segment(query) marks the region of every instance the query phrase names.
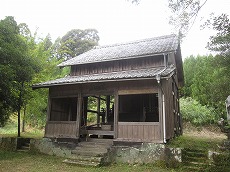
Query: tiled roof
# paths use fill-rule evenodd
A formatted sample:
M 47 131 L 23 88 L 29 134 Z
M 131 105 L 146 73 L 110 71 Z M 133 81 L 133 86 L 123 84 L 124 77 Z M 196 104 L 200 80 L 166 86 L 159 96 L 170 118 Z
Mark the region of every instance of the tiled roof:
M 76 84 L 80 83 L 99 82 L 103 82 L 119 80 L 124 80 L 128 79 L 132 80 L 136 79 L 155 78 L 156 75 L 161 75 L 162 77 L 167 76 L 173 72 L 174 72 L 175 68 L 174 66 L 171 66 L 167 68 L 161 67 L 155 68 L 151 68 L 141 69 L 137 70 L 123 71 L 108 73 L 93 74 L 89 75 L 73 76 L 69 76 L 62 78 L 50 81 L 44 82 L 45 83 L 40 83 L 33 85 L 33 88 L 37 88 L 48 87 L 56 85 Z
M 141 56 L 145 56 L 164 53 L 175 51 L 177 48 L 179 43 L 176 35 L 166 35 L 168 36 L 164 36 L 146 39 L 141 40 L 132 42 L 111 45 L 105 46 L 99 46 L 71 59 L 61 63 L 57 66 L 68 66 L 80 64 L 94 63 L 98 62 L 109 61 L 127 59 L 136 58 Z

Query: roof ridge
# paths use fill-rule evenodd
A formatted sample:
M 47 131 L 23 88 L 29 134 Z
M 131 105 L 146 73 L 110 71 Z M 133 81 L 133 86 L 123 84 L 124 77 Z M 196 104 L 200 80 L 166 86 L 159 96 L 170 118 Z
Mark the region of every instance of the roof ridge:
M 169 37 L 178 36 L 175 34 L 170 34 L 168 35 L 164 35 L 156 37 L 148 38 L 137 40 L 131 41 L 120 43 L 111 44 L 99 46 L 96 46 L 92 49 L 100 49 L 104 48 L 113 47 L 125 45 L 129 45 L 138 43 L 142 42 L 146 42 L 151 40 L 155 40 L 164 39 Z

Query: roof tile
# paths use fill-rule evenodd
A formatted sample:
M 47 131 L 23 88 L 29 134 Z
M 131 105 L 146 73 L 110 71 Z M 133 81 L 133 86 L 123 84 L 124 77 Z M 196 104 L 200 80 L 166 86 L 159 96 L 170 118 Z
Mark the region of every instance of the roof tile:
M 108 73 L 104 73 L 89 75 L 73 76 L 69 76 L 62 78 L 33 85 L 33 88 L 39 88 L 52 86 L 56 85 L 75 84 L 81 83 L 96 82 L 101 82 L 118 80 L 133 79 L 138 79 L 153 78 L 157 75 L 166 76 L 172 73 L 175 69 L 175 67 L 173 66 L 171 66 L 166 68 L 162 67 L 158 68 L 153 68 L 141 69 L 137 70 L 123 71 Z
M 170 52 L 175 51 L 177 48 L 179 43 L 176 35 L 172 34 L 172 35 L 163 36 L 159 37 L 144 39 L 142 40 L 125 43 L 111 45 L 103 46 L 98 46 L 78 56 L 64 62 L 63 62 L 57 66 L 69 66 L 74 65 L 91 63 L 109 61 L 126 59 L 135 58 L 141 56 L 151 55 Z

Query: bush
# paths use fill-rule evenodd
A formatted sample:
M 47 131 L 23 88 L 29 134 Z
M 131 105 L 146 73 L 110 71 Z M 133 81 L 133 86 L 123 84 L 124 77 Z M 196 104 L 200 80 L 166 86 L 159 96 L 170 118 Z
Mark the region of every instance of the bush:
M 206 106 L 202 106 L 199 102 L 189 97 L 187 98 L 181 98 L 180 101 L 180 107 L 182 115 L 182 117 L 185 122 L 189 122 L 194 125 L 196 126 L 200 126 L 204 125 L 213 124 L 218 121 L 218 117 L 215 112 L 213 108 L 210 108 Z

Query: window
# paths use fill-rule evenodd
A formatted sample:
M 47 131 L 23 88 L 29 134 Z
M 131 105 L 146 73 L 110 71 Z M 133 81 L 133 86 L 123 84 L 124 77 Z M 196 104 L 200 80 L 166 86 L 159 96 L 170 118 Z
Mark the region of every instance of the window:
M 120 95 L 119 98 L 119 122 L 159 122 L 158 102 L 158 95 L 156 94 L 141 94 L 137 95 Z
M 50 121 L 76 121 L 77 111 L 77 98 L 55 98 L 51 99 L 51 106 L 50 117 Z

